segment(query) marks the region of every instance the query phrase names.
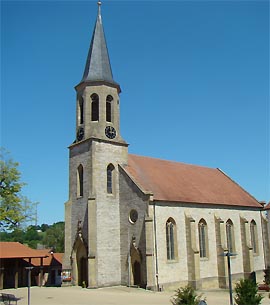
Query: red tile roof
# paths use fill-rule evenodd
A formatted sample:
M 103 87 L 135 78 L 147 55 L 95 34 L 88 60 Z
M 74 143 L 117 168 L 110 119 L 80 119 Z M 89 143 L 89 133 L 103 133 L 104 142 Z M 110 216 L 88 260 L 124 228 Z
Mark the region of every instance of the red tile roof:
M 0 242 L 0 257 L 1 259 L 6 258 L 35 258 L 46 257 L 48 254 L 41 253 L 36 250 L 30 248 L 18 242 Z
M 270 210 L 270 201 L 266 206 L 265 204 L 264 210 Z
M 129 154 L 128 165 L 124 166 L 124 170 L 143 191 L 149 192 L 153 193 L 154 200 L 160 201 L 196 203 L 240 206 L 262 208 L 260 203 L 225 174 L 221 170 L 212 168 L 181 163 L 134 155 Z
M 38 252 L 42 255 L 47 255 L 47 257 L 43 259 L 43 266 L 49 266 L 57 264 L 62 264 L 63 254 L 64 253 L 52 253 L 50 249 L 43 249 L 41 250 L 35 250 Z M 34 258 L 31 260 L 31 264 L 34 266 L 40 266 L 40 259 L 36 258 Z

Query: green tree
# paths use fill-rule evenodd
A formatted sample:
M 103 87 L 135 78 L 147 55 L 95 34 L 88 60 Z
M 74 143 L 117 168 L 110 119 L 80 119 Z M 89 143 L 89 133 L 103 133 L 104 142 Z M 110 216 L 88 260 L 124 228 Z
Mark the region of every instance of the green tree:
M 64 222 L 59 222 L 55 223 L 49 228 L 45 231 L 45 235 L 43 241 L 44 245 L 47 247 L 52 248 L 57 252 L 64 252 L 64 229 L 65 225 Z
M 16 228 L 23 223 L 29 221 L 34 220 L 34 214 L 33 203 L 26 197 L 21 194 L 22 187 L 26 184 L 20 181 L 21 175 L 20 171 L 18 169 L 19 163 L 12 160 L 6 150 L 0 147 L 0 230 L 11 230 Z
M 24 243 L 28 244 L 28 246 L 35 249 L 37 248 L 37 244 L 42 240 L 42 236 L 37 232 L 36 226 L 28 226 L 26 230 L 24 236 Z
M 174 297 L 171 301 L 172 304 L 175 305 L 198 305 L 200 301 L 201 295 L 197 295 L 194 288 L 188 285 L 187 286 L 182 288 L 182 287 L 176 290 Z
M 41 231 L 44 232 L 50 227 L 48 224 L 42 224 L 40 227 Z
M 253 280 L 249 279 L 241 279 L 240 282 L 236 283 L 235 290 L 235 297 L 234 297 L 236 304 L 241 305 L 257 305 L 261 304 L 261 302 L 263 298 L 264 297 L 259 294 L 258 293 L 258 287 L 256 283 Z

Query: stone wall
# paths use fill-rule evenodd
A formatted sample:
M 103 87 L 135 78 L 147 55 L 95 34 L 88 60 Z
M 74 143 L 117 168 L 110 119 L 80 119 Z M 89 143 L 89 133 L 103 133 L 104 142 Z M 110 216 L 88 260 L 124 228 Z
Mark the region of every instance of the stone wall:
M 255 210 L 249 210 L 244 208 L 230 207 L 223 207 L 189 204 L 183 204 L 161 203 L 156 203 L 157 239 L 158 258 L 159 270 L 159 282 L 161 286 L 167 286 L 171 283 L 175 284 L 188 282 L 192 279 L 199 282 L 195 287 L 208 288 L 215 288 L 219 287 L 219 278 L 218 263 L 219 255 L 217 251 L 218 243 L 225 241 L 224 249 L 226 249 L 226 237 L 221 237 L 218 241 L 216 231 L 217 228 L 216 223 L 217 218 L 222 219 L 225 224 L 228 219 L 232 220 L 234 228 L 235 248 L 236 256 L 231 259 L 231 266 L 232 274 L 239 275 L 235 278 L 244 277 L 244 266 L 241 231 L 241 218 L 245 218 L 250 226 L 251 220 L 255 220 L 257 226 L 259 253 L 255 255 L 252 253 L 251 259 L 253 266 L 251 271 L 257 271 L 257 281 L 262 281 L 262 274 L 260 271 L 264 269 L 264 259 L 262 241 L 260 212 Z M 208 245 L 209 249 L 207 258 L 199 258 L 199 263 L 192 266 L 194 274 L 189 276 L 189 265 L 192 261 L 191 253 L 188 250 L 190 244 L 195 242 L 199 249 L 198 224 L 202 218 L 206 221 L 208 234 Z M 178 257 L 173 261 L 168 261 L 166 250 L 166 221 L 171 217 L 176 221 L 177 233 Z M 195 229 L 192 238 L 186 231 L 187 227 L 186 222 L 187 217 L 193 219 L 195 224 Z M 224 267 L 225 278 L 227 275 L 227 266 L 225 262 Z M 248 241 L 250 244 L 250 232 L 247 232 L 248 236 Z M 225 234 L 225 230 L 221 230 L 221 234 Z
M 120 167 L 120 206 L 119 204 L 120 212 L 120 238 L 121 260 L 121 281 L 122 285 L 133 285 L 134 282 L 131 264 L 133 258 L 129 257 L 131 248 L 134 245 L 138 250 L 141 256 L 141 285 L 145 287 L 147 283 L 146 260 L 146 242 L 145 219 L 148 215 L 148 196 L 142 193 L 139 189 Z M 130 218 L 130 212 L 133 210 L 137 211 L 138 215 L 138 219 L 136 222 L 132 222 Z

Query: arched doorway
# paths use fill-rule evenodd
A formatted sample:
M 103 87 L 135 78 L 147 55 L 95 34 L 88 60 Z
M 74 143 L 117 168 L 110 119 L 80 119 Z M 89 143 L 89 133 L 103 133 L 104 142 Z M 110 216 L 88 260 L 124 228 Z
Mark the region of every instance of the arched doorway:
M 134 282 L 135 287 L 136 286 L 141 286 L 141 266 L 140 262 L 137 261 L 136 260 L 132 266 L 133 271 L 132 269 L 133 276 Z
M 142 269 L 141 258 L 141 254 L 138 248 L 137 248 L 133 245 L 132 245 L 130 250 L 131 262 L 131 285 L 137 286 L 140 287 L 144 287 L 142 277 Z
M 75 263 L 73 267 L 73 270 L 74 284 L 80 286 L 87 287 L 88 285 L 88 266 L 87 251 L 85 246 L 83 242 L 80 238 L 78 238 L 75 244 L 74 249 L 74 258 L 73 262 Z
M 80 266 L 77 267 L 80 268 L 80 272 L 78 272 L 78 285 L 80 286 L 87 287 L 88 285 L 88 281 L 87 276 L 88 278 L 88 273 L 87 258 L 85 257 L 81 257 L 80 260 Z

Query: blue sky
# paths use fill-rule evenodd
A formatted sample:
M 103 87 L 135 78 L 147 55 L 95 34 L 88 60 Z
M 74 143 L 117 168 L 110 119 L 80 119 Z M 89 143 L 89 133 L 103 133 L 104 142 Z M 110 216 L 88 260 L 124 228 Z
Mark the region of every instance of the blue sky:
M 259 200 L 270 201 L 269 145 L 269 1 L 102 1 L 102 17 L 115 81 L 121 84 L 121 134 L 130 145 L 129 152 L 137 154 L 188 163 L 220 168 L 239 184 Z M 68 147 L 75 138 L 75 87 L 81 80 L 97 13 L 97 1 L 1 1 L 1 145 L 10 151 L 13 159 L 19 162 L 23 180 L 28 184 L 23 191 L 32 201 L 38 201 L 38 223 L 49 223 L 64 220 L 64 203 L 68 198 Z

